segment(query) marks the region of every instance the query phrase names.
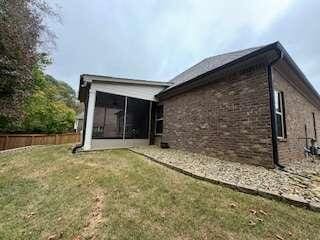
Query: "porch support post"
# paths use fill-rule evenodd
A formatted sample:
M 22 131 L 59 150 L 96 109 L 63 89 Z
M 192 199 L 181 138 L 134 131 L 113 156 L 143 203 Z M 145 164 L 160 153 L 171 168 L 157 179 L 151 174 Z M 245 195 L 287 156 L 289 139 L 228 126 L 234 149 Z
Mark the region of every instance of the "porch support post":
M 85 150 L 90 150 L 91 148 L 92 138 L 93 126 L 94 114 L 96 95 L 96 90 L 92 89 L 90 89 L 89 92 L 89 96 L 87 114 L 86 128 L 85 137 L 85 142 L 83 148 Z
M 149 101 L 149 117 L 148 130 L 148 134 L 149 144 L 150 146 L 151 134 L 152 118 L 152 101 Z
M 126 95 L 125 100 L 125 106 L 124 117 L 124 121 L 123 125 L 124 123 L 123 138 L 123 144 L 125 144 L 126 127 L 127 110 L 128 101 L 128 97 Z

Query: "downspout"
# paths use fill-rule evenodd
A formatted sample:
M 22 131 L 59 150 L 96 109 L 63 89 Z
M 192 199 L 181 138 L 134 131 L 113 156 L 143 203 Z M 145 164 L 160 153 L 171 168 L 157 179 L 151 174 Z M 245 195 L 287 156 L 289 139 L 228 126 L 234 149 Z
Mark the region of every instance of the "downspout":
M 83 124 L 82 140 L 80 144 L 76 145 L 72 150 L 73 155 L 74 154 L 76 153 L 78 149 L 80 149 L 84 146 L 86 133 L 87 114 L 88 104 L 88 98 L 89 100 L 88 96 L 85 101 L 84 117 Z M 91 84 L 89 84 L 88 91 L 90 90 Z
M 277 141 L 276 124 L 275 106 L 274 97 L 273 79 L 272 76 L 272 66 L 278 62 L 279 60 L 283 58 L 283 53 L 281 50 L 277 49 L 278 54 L 279 54 L 277 58 L 275 60 L 268 64 L 267 68 L 268 72 L 268 78 L 269 96 L 269 100 L 271 116 L 272 139 L 273 155 L 274 164 L 280 169 L 284 169 L 285 167 L 279 163 L 279 158 Z

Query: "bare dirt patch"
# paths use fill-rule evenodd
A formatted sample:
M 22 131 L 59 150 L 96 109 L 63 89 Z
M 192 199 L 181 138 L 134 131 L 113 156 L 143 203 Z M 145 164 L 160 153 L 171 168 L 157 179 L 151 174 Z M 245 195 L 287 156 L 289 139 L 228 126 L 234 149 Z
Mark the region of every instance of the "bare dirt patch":
M 53 167 L 49 167 L 45 169 L 36 169 L 30 172 L 30 174 L 28 174 L 28 177 L 33 178 L 45 178 L 50 174 L 56 171 L 59 171 L 61 168 L 59 166 L 55 166 Z
M 95 239 L 99 239 L 98 234 L 97 236 L 98 230 L 99 228 L 104 221 L 105 221 L 102 214 L 104 206 L 105 199 L 104 196 L 102 189 L 96 189 L 93 193 L 94 198 L 92 200 L 94 203 L 92 209 L 87 218 L 86 223 L 80 234 L 74 240 L 90 239 L 94 240 Z
M 103 165 L 98 163 L 91 162 L 85 161 L 72 161 L 72 164 L 77 164 L 84 165 L 95 168 L 99 168 L 103 167 Z

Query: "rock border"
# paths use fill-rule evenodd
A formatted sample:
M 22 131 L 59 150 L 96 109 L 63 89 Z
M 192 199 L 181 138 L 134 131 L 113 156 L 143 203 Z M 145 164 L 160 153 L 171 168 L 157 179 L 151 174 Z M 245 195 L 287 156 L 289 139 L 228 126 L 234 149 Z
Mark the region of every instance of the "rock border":
M 320 204 L 306 201 L 302 198 L 295 196 L 286 195 L 286 194 L 281 195 L 277 193 L 249 187 L 244 185 L 239 185 L 241 184 L 236 185 L 232 183 L 215 179 L 203 177 L 190 172 L 175 166 L 158 160 L 150 156 L 132 149 L 128 148 L 128 150 L 136 154 L 143 156 L 156 163 L 176 171 L 199 180 L 207 182 L 225 187 L 244 193 L 252 195 L 259 196 L 272 200 L 275 200 L 293 205 L 297 207 L 304 208 L 316 212 L 320 212 Z

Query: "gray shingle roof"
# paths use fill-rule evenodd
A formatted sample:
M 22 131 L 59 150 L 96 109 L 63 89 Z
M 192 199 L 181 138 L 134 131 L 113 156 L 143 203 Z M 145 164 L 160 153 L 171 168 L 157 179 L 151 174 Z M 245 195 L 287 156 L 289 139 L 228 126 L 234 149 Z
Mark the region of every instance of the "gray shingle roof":
M 165 90 L 175 87 L 207 72 L 215 69 L 235 60 L 256 51 L 266 46 L 259 46 L 261 47 L 256 47 L 238 51 L 232 52 L 211 57 L 205 59 L 175 77 L 171 80 L 169 81 L 173 83 L 174 84 Z

